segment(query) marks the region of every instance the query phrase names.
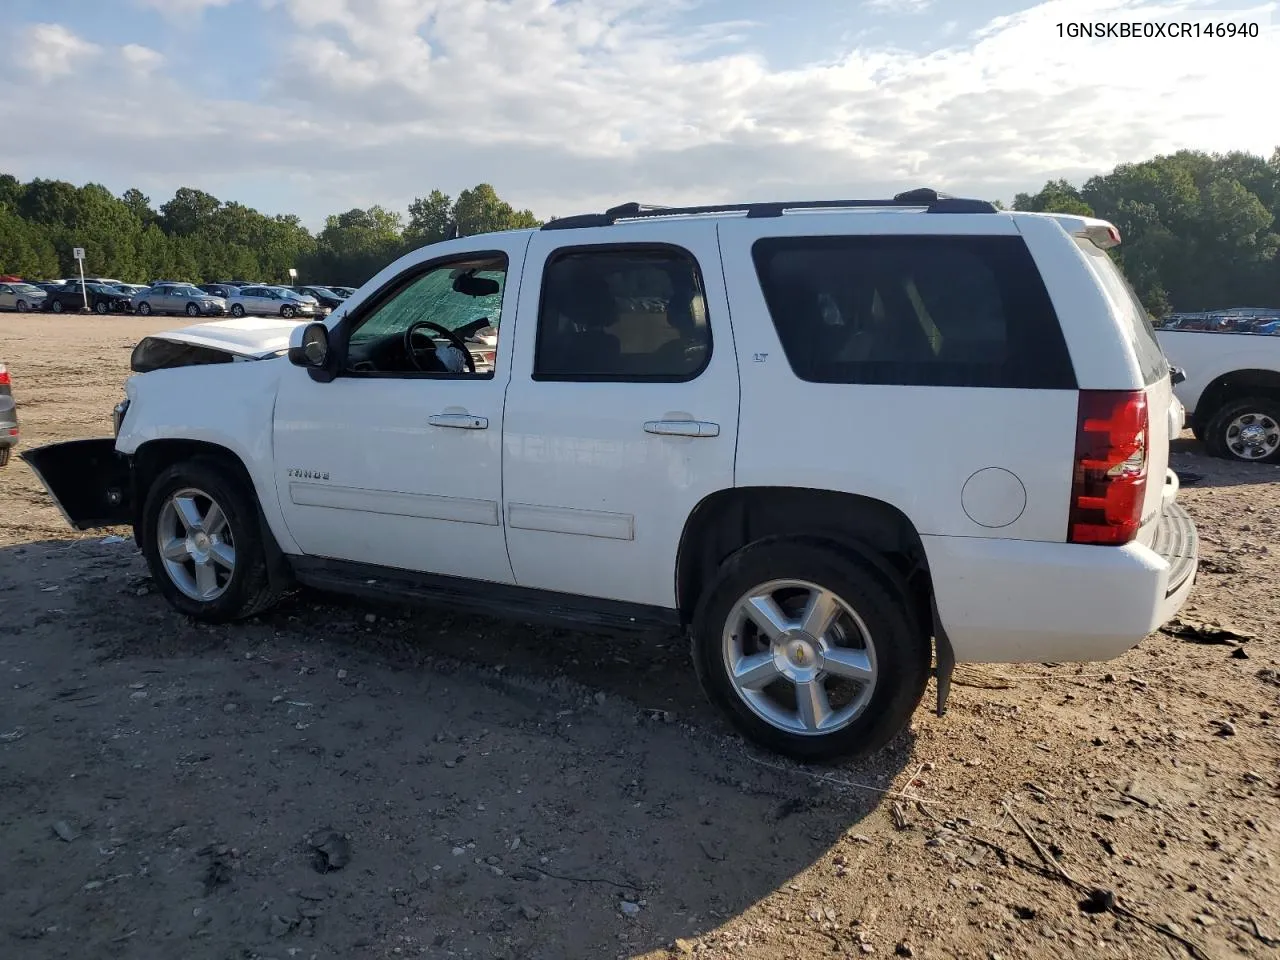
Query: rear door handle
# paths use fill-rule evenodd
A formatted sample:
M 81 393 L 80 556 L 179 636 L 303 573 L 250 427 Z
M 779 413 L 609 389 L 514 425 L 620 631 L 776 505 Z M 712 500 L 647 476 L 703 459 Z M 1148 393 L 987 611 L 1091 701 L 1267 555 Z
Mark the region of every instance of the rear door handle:
M 690 437 L 715 437 L 719 435 L 720 429 L 719 425 L 711 422 L 691 420 L 655 420 L 644 423 L 644 431 L 651 434 L 660 435 Z
M 433 426 L 446 427 L 459 429 L 480 430 L 488 428 L 488 418 L 462 413 L 446 413 L 433 415 L 428 418 L 428 423 Z

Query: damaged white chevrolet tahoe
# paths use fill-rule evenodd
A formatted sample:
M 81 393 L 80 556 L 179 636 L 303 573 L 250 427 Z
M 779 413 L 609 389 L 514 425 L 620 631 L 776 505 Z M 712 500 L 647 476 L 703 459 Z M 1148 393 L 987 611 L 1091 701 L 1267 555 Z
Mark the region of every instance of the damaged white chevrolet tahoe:
M 1120 655 L 1180 610 L 1196 579 L 1197 538 L 1168 465 L 1170 437 L 1184 426 L 1169 367 L 1144 313 L 1106 252 L 1121 240 L 1111 224 L 1090 218 L 999 211 L 989 204 L 917 190 L 886 200 L 653 208 L 632 204 L 527 230 L 449 240 L 402 256 L 320 323 L 240 319 L 192 326 L 140 342 L 112 438 L 54 444 L 24 454 L 76 529 L 130 523 L 159 588 L 176 609 L 207 622 L 259 614 L 293 584 L 592 628 L 688 628 L 694 666 L 708 695 L 751 740 L 799 759 L 823 760 L 871 751 L 905 727 L 934 674 L 942 713 L 954 662 L 1095 661 Z

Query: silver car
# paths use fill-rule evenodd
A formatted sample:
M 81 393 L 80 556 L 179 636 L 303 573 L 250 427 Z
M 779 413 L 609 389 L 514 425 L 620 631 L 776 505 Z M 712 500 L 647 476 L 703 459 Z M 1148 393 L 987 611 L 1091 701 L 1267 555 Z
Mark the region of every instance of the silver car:
M 192 317 L 207 315 L 224 315 L 228 307 L 225 299 L 213 296 L 190 284 L 161 284 L 135 295 L 131 299 L 134 311 L 143 316 L 159 313 L 185 314 Z
M 20 282 L 14 283 L 0 283 L 0 309 L 13 310 L 19 312 L 38 311 L 43 310 L 47 295 L 45 291 L 31 284 Z
M 226 300 L 230 313 L 236 317 L 242 317 L 247 315 L 292 317 L 301 316 L 311 317 L 315 315 L 316 305 L 314 298 L 304 297 L 291 290 L 281 287 L 260 285 L 241 287 Z

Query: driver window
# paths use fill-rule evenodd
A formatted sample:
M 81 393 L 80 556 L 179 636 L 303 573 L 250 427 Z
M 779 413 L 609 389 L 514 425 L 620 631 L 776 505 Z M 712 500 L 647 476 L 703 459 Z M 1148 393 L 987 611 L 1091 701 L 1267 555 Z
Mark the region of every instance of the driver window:
M 494 370 L 501 307 L 508 264 L 504 254 L 482 258 L 436 264 L 423 271 L 412 271 L 399 287 L 375 304 L 372 311 L 357 320 L 348 342 L 347 370 L 354 373 L 412 374 L 421 373 L 492 377 Z

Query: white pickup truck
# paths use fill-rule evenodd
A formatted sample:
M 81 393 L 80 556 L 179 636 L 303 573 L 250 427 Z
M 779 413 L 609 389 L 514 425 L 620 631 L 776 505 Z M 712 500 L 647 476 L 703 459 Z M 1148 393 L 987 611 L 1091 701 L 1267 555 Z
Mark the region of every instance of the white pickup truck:
M 1215 329 L 1182 328 L 1175 326 L 1156 328 L 1157 339 L 1171 363 L 1182 371 L 1185 378 L 1174 387 L 1178 398 L 1187 410 L 1188 424 L 1209 453 L 1217 457 L 1255 463 L 1280 463 L 1280 332 L 1256 333 L 1252 329 L 1274 330 L 1275 323 L 1228 322 Z
M 1099 660 L 1119 656 L 1175 614 L 1190 595 L 1197 568 L 1197 538 L 1168 465 L 1171 434 L 1183 428 L 1169 367 L 1146 316 L 1106 251 L 1121 240 L 1113 225 L 1083 217 L 997 211 L 991 204 L 916 190 L 887 200 L 744 204 L 676 209 L 627 205 L 523 230 L 449 240 L 408 254 L 376 275 L 321 323 L 247 317 L 190 326 L 140 341 L 112 437 L 50 445 L 23 454 L 76 528 L 130 523 L 160 591 L 177 610 L 218 622 L 260 613 L 293 584 L 595 628 L 682 627 L 692 635 L 692 663 L 708 695 L 747 736 L 772 749 L 811 761 L 866 752 L 885 743 L 907 724 L 935 672 L 941 714 L 955 661 Z

